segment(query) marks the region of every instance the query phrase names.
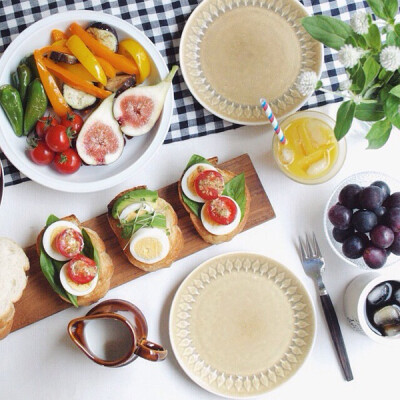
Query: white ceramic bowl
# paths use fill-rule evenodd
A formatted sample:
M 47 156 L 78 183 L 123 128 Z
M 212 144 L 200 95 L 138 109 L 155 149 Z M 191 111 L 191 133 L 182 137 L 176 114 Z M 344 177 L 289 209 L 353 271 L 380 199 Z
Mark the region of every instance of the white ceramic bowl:
M 328 217 L 329 209 L 338 202 L 339 193 L 347 184 L 357 184 L 363 187 L 368 186 L 375 181 L 380 180 L 386 182 L 389 186 L 391 190 L 391 193 L 400 191 L 400 182 L 393 178 L 385 174 L 374 171 L 366 171 L 354 174 L 347 178 L 338 185 L 328 200 L 324 212 L 324 228 L 325 234 L 330 245 L 336 254 L 343 260 L 362 269 L 372 271 L 372 269 L 367 266 L 362 257 L 358 259 L 348 259 L 342 252 L 342 243 L 336 242 L 332 234 L 333 226 Z M 382 268 L 386 267 L 400 261 L 400 257 L 392 254 L 390 254 L 385 264 Z
M 171 88 L 166 98 L 162 113 L 154 128 L 148 134 L 127 141 L 122 156 L 114 163 L 104 166 L 82 166 L 77 173 L 69 175 L 62 175 L 49 166 L 42 166 L 34 164 L 26 153 L 26 142 L 24 137 L 20 138 L 15 135 L 3 110 L 0 111 L 0 146 L 7 157 L 21 172 L 36 182 L 53 189 L 69 192 L 92 192 L 102 190 L 118 184 L 132 176 L 135 172 L 151 159 L 163 142 L 169 129 L 173 106 L 173 93 Z M 15 71 L 21 59 L 30 54 L 36 49 L 49 44 L 51 30 L 55 28 L 65 30 L 73 21 L 85 25 L 95 21 L 103 22 L 115 28 L 120 39 L 127 38 L 132 38 L 139 42 L 146 50 L 151 60 L 151 73 L 144 84 L 155 84 L 167 75 L 168 69 L 161 55 L 151 41 L 140 31 L 129 23 L 111 15 L 94 11 L 78 10 L 52 15 L 35 23 L 22 32 L 9 46 L 0 59 L 0 84 L 10 83 L 10 74 Z

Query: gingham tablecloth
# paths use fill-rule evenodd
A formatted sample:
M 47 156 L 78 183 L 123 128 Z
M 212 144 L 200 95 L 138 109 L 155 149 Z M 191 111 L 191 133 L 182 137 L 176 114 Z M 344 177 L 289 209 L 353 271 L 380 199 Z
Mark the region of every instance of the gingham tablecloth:
M 120 0 L 116 1 L 96 0 L 0 0 L 0 53 L 4 52 L 9 43 L 21 32 L 31 24 L 49 15 L 72 10 L 82 9 L 106 12 L 128 21 L 143 31 L 156 46 L 170 67 L 179 62 L 179 47 L 180 39 L 185 23 L 192 12 L 200 2 L 199 0 L 164 1 L 146 0 Z M 179 72 L 174 81 L 175 108 L 170 129 L 164 143 L 168 143 L 216 133 L 239 127 L 213 115 L 206 110 L 193 98 L 183 80 L 182 76 Z M 367 2 L 360 0 L 302 0 L 309 14 L 321 14 L 334 16 L 344 21 L 349 21 L 351 13 L 358 9 L 364 9 L 368 7 Z M 322 81 L 325 87 L 335 88 L 344 77 L 344 71 L 337 59 L 330 49 L 325 48 L 325 62 L 322 74 Z M 29 180 L 15 168 L 7 159 L 1 151 L 0 155 L 4 168 L 6 186 Z M 303 108 L 314 107 L 341 100 L 318 91 L 309 100 Z

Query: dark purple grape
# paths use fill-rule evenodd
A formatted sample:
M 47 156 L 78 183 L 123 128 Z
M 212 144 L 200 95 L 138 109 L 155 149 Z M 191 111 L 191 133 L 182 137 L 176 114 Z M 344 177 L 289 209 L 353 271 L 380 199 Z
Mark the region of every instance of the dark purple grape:
M 354 234 L 345 240 L 342 246 L 342 251 L 345 256 L 352 259 L 356 259 L 361 257 L 362 256 L 367 244 L 364 238 L 357 234 Z
M 371 211 L 365 210 L 359 210 L 352 216 L 351 223 L 358 232 L 366 233 L 369 232 L 377 225 L 378 219 L 375 213 Z
M 393 243 L 390 247 L 389 250 L 394 254 L 400 256 L 400 232 L 396 232 L 395 234 L 394 232 L 394 239 Z
M 344 230 L 339 229 L 335 227 L 332 231 L 332 234 L 334 238 L 337 242 L 342 243 L 350 236 L 354 233 L 354 228 L 352 227 L 350 227 Z
M 383 200 L 385 200 L 389 197 L 390 193 L 390 189 L 386 182 L 382 181 L 376 181 L 372 183 L 371 186 L 375 186 L 380 187 L 383 193 Z
M 348 184 L 340 191 L 339 196 L 339 202 L 343 205 L 350 209 L 359 208 L 358 200 L 358 196 L 362 189 L 359 185 L 355 184 Z
M 363 258 L 365 262 L 370 268 L 377 269 L 382 267 L 386 262 L 387 258 L 387 254 L 385 250 L 377 247 L 371 246 L 370 246 L 365 249 L 363 254 Z
M 394 240 L 394 234 L 392 230 L 390 228 L 383 225 L 376 225 L 378 226 L 374 227 L 370 234 L 372 243 L 376 246 L 384 249 L 389 248 L 392 244 Z
M 386 215 L 386 221 L 388 226 L 395 232 L 400 232 L 400 207 L 395 207 L 389 209 Z
M 386 207 L 382 206 L 380 207 L 379 207 L 373 210 L 372 211 L 376 214 L 378 218 L 380 218 L 384 217 L 385 214 L 387 210 Z
M 395 192 L 386 199 L 384 206 L 387 208 L 400 207 L 400 192 Z
M 359 195 L 359 199 L 360 205 L 362 209 L 373 210 L 381 206 L 383 201 L 383 198 L 384 194 L 381 188 L 377 186 L 370 186 L 365 188 L 361 191 Z
M 346 207 L 340 204 L 335 204 L 335 205 L 331 207 L 328 213 L 328 217 L 330 221 L 334 226 L 335 227 L 341 229 L 347 229 L 350 225 L 350 223 L 352 215 L 352 211 Z

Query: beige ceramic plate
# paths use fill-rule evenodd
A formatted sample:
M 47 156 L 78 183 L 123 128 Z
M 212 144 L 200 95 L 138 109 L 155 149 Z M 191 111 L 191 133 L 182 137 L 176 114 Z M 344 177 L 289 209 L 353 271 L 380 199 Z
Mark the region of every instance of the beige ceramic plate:
M 299 74 L 304 71 L 315 71 L 319 77 L 322 63 L 322 46 L 308 35 L 301 24 L 301 18 L 308 15 L 303 6 L 296 0 L 204 0 L 194 11 L 185 26 L 180 45 L 180 63 L 184 79 L 194 97 L 210 112 L 226 120 L 236 123 L 248 125 L 256 125 L 268 123 L 260 107 L 259 98 L 264 97 L 269 101 L 276 116 L 281 117 L 298 109 L 307 100 L 295 89 L 295 83 Z
M 305 288 L 292 272 L 272 259 L 252 253 L 230 253 L 208 260 L 193 271 L 184 281 L 178 290 L 172 303 L 169 328 L 172 347 L 178 361 L 189 377 L 206 390 L 227 397 L 249 397 L 264 393 L 287 381 L 302 365 L 313 344 L 315 327 L 314 309 Z

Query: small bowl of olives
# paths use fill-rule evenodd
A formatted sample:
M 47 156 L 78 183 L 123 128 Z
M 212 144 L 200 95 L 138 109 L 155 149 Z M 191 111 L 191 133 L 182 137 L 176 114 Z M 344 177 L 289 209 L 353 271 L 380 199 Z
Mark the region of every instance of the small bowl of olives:
M 391 177 L 381 173 L 368 171 L 358 173 L 347 178 L 336 188 L 329 199 L 324 212 L 324 225 L 325 233 L 332 248 L 343 260 L 366 270 L 377 269 L 390 265 L 400 260 L 400 182 Z

